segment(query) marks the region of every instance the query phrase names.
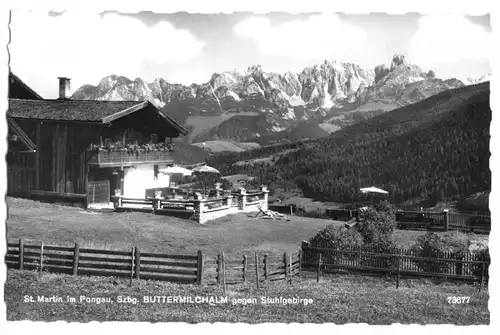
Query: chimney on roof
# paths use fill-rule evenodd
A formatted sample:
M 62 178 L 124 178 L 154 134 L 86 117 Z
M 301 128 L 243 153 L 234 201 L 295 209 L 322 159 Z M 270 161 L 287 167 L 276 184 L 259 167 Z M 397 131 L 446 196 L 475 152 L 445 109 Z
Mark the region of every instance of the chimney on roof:
M 71 92 L 70 78 L 62 77 L 58 77 L 59 81 L 59 99 L 69 99 Z

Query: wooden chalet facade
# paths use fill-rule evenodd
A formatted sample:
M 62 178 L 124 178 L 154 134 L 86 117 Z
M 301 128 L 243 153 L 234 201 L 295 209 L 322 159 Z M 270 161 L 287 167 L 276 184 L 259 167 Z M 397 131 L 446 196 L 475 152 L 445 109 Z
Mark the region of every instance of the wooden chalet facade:
M 14 196 L 29 196 L 31 193 L 33 182 L 36 151 L 36 146 L 33 138 L 28 136 L 14 119 L 7 115 L 6 119 L 8 127 L 8 149 L 6 157 L 7 167 L 7 195 Z M 14 74 L 10 72 L 9 77 L 9 98 L 40 100 L 43 98 L 39 95 Z
M 13 177 L 14 171 L 20 167 L 20 159 L 9 159 L 9 190 L 19 188 L 17 184 L 22 184 L 24 192 L 8 192 L 8 195 L 34 197 L 34 198 L 77 203 L 85 207 L 97 197 L 106 200 L 117 190 L 130 196 L 140 196 L 151 182 L 158 179 L 157 172 L 160 167 L 174 163 L 176 159 L 172 138 L 187 134 L 187 130 L 148 101 L 116 101 L 70 100 L 65 97 L 70 79 L 60 77 L 60 98 L 51 100 L 43 99 L 32 94 L 32 90 L 25 85 L 26 95 L 19 93 L 24 87 L 13 77 L 10 88 L 8 113 L 9 132 L 21 131 L 22 135 L 16 135 L 16 139 L 22 138 L 25 147 L 31 147 L 29 166 L 24 169 L 32 171 L 32 177 L 29 181 Z M 11 143 L 8 150 L 18 157 L 21 150 Z

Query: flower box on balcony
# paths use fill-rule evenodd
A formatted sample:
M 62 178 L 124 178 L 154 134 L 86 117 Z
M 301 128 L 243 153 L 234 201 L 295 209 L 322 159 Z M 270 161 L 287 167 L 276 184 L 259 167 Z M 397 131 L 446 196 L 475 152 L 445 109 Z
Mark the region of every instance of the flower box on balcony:
M 172 151 L 161 151 L 139 152 L 141 151 L 134 152 L 122 150 L 111 151 L 96 149 L 90 151 L 91 155 L 90 164 L 100 166 L 111 166 L 132 165 L 154 163 L 169 163 L 173 162 Z

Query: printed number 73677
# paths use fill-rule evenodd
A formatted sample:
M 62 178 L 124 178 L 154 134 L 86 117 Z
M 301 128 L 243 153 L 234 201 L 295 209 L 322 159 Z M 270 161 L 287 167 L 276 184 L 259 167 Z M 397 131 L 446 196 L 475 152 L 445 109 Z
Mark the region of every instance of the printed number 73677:
M 470 297 L 458 297 L 452 296 L 454 297 L 448 297 L 447 299 L 448 303 L 453 304 L 465 304 L 469 303 L 470 299 Z

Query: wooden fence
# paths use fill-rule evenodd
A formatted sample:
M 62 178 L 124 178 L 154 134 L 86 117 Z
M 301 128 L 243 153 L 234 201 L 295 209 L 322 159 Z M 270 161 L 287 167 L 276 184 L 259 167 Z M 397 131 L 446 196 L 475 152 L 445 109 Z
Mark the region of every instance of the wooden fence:
M 203 256 L 200 251 L 195 255 L 181 255 L 141 252 L 139 248 L 133 247 L 128 251 L 105 250 L 82 248 L 77 244 L 73 247 L 52 246 L 26 244 L 21 239 L 18 243 L 7 243 L 7 253 L 5 259 L 8 268 L 12 268 L 42 271 L 78 275 L 109 276 L 142 279 L 162 280 L 187 283 L 201 283 L 203 274 L 202 262 Z
M 483 214 L 471 214 L 450 212 L 408 211 L 399 211 L 396 212 L 396 221 L 399 229 L 412 229 L 441 230 L 445 231 L 452 230 L 457 230 L 467 232 L 472 232 L 482 234 L 489 234 L 491 230 L 491 216 Z M 357 210 L 339 209 L 334 210 L 328 210 L 327 213 L 333 218 L 339 220 L 348 220 L 357 216 Z
M 442 253 L 433 258 L 420 256 L 412 250 L 400 249 L 395 249 L 390 252 L 377 252 L 364 248 L 349 248 L 337 249 L 313 247 L 303 245 L 301 258 L 302 272 L 307 270 L 317 272 L 319 281 L 320 272 L 340 273 L 345 272 L 352 272 L 364 274 L 392 275 L 397 277 L 396 286 L 399 286 L 399 280 L 400 276 L 419 278 L 424 277 L 479 282 L 481 286 L 484 281 L 488 282 L 489 276 L 488 268 L 491 260 L 479 254 L 463 253 Z
M 32 270 L 43 272 L 62 273 L 75 275 L 104 276 L 124 277 L 134 279 L 159 280 L 186 283 L 209 284 L 233 284 L 237 283 L 288 280 L 299 273 L 299 260 L 298 253 L 277 256 L 255 253 L 252 257 L 245 255 L 238 259 L 226 257 L 223 252 L 215 257 L 206 257 L 200 250 L 194 255 L 179 255 L 159 253 L 141 252 L 139 248 L 133 246 L 129 251 L 123 250 L 110 250 L 82 248 L 76 243 L 73 247 L 27 244 L 21 238 L 18 243 L 8 243 L 5 259 L 8 268 Z
M 287 280 L 292 281 L 292 278 L 298 275 L 300 271 L 299 267 L 300 261 L 299 253 L 285 253 L 282 255 L 273 255 L 258 253 L 257 252 L 251 255 L 244 255 L 237 257 L 233 256 L 229 257 L 222 252 L 215 257 L 206 258 L 205 263 L 205 267 L 206 283 L 215 285 L 235 284 L 249 282 L 260 283 L 268 281 L 271 282 L 282 280 Z
M 449 229 L 456 230 L 471 232 L 485 233 L 489 233 L 491 230 L 491 216 L 487 215 L 461 214 L 463 213 L 448 213 L 448 221 Z
M 467 232 L 472 232 L 482 234 L 488 234 L 491 230 L 491 215 L 474 213 L 437 212 L 423 211 L 418 211 L 398 210 L 396 213 L 396 220 L 399 229 L 414 229 L 437 230 L 457 230 Z M 348 221 L 358 216 L 358 209 L 332 209 L 328 208 L 324 210 L 323 216 L 335 220 Z M 302 208 L 298 208 L 294 205 L 287 206 L 281 205 L 269 205 L 268 209 L 289 215 L 314 217 L 316 212 L 307 212 Z
M 22 239 L 17 243 L 8 243 L 5 259 L 8 268 L 46 272 L 63 273 L 76 275 L 125 277 L 130 279 L 130 286 L 134 279 L 157 280 L 204 285 L 222 285 L 225 291 L 226 285 L 242 283 L 255 283 L 258 289 L 263 282 L 286 281 L 292 283 L 295 278 L 302 278 L 308 272 L 313 272 L 318 282 L 322 273 L 352 272 L 370 275 L 389 275 L 396 276 L 396 284 L 398 288 L 400 277 L 425 277 L 442 278 L 480 283 L 480 288 L 484 281 L 488 282 L 490 259 L 478 254 L 459 254 L 443 253 L 434 258 L 422 257 L 409 250 L 395 249 L 391 252 L 376 252 L 362 248 L 350 248 L 338 249 L 311 247 L 304 244 L 299 252 L 276 255 L 257 253 L 250 255 L 228 256 L 222 252 L 214 257 L 208 257 L 200 251 L 192 255 L 179 255 L 160 253 L 141 252 L 139 248 L 133 247 L 129 250 L 105 250 L 82 248 L 77 244 L 72 247 L 27 244 Z

